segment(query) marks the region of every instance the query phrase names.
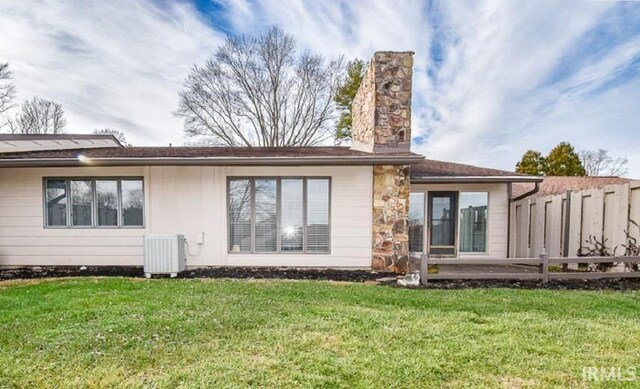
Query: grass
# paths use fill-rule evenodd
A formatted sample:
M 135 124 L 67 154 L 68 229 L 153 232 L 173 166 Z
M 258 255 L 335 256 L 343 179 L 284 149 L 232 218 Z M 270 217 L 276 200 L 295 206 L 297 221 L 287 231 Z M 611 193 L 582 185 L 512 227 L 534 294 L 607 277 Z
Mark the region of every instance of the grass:
M 8 282 L 0 283 L 0 387 L 108 387 L 112 386 L 149 387 L 229 387 L 246 386 L 275 387 L 586 387 L 594 384 L 582 381 L 583 366 L 640 368 L 640 295 L 636 292 L 596 292 L 494 289 L 447 290 L 408 290 L 359 284 L 310 281 L 148 280 L 117 278 L 81 278 L 77 279 Z M 614 384 L 635 386 L 639 382 Z

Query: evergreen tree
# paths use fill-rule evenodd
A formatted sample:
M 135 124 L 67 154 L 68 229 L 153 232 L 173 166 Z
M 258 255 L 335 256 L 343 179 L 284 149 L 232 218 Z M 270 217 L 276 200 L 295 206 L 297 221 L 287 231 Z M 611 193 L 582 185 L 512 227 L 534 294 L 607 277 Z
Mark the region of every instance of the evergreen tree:
M 337 143 L 351 139 L 352 118 L 352 114 L 351 110 L 353 102 L 365 73 L 367 64 L 364 60 L 356 59 L 347 63 L 347 72 L 345 80 L 340 86 L 337 91 L 334 99 L 340 111 L 340 117 L 336 127 L 336 132 L 335 137 Z

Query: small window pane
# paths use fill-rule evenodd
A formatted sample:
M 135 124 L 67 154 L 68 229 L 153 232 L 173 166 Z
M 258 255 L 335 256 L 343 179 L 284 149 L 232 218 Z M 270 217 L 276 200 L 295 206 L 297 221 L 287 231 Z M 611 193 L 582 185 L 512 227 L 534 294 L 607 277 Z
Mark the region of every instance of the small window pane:
M 277 193 L 276 189 L 277 181 L 274 179 L 260 179 L 255 181 L 255 252 L 277 252 Z
M 67 226 L 67 201 L 66 180 L 48 180 L 46 183 L 46 198 L 47 226 Z
M 144 201 L 143 184 L 141 180 L 121 180 L 122 196 L 122 217 L 124 226 L 142 226 L 144 223 L 143 217 L 144 209 Z
M 307 179 L 307 252 L 329 252 L 329 179 Z
M 282 179 L 281 184 L 281 244 L 283 252 L 298 252 L 303 250 L 303 191 L 303 179 Z
M 77 226 L 92 226 L 92 184 L 90 180 L 85 180 L 81 181 L 75 180 L 71 180 L 70 185 L 72 206 L 71 210 L 72 214 L 72 225 Z
M 229 250 L 232 252 L 251 252 L 251 181 L 249 180 L 231 180 L 229 183 L 229 221 L 230 235 Z
M 424 226 L 425 204 L 425 193 L 411 193 L 409 201 L 410 202 L 409 219 L 409 248 L 410 252 L 422 253 L 424 249 L 423 243 L 424 239 Z
M 460 197 L 460 252 L 486 252 L 486 238 L 487 226 L 488 204 L 488 194 L 485 192 L 461 192 Z
M 97 210 L 98 214 L 97 221 L 99 226 L 118 226 L 118 186 L 116 180 L 97 180 L 96 183 Z

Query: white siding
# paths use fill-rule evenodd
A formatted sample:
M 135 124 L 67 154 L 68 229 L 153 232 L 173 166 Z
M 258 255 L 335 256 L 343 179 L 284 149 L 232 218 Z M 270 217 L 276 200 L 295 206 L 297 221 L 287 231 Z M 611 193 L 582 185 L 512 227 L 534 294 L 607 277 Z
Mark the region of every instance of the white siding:
M 489 196 L 488 219 L 487 253 L 469 253 L 459 254 L 459 257 L 469 257 L 467 258 L 482 257 L 506 258 L 508 249 L 508 211 L 509 207 L 508 190 L 508 184 L 504 183 L 488 183 L 466 184 L 461 183 L 459 184 L 412 184 L 411 191 L 416 192 L 443 191 L 488 192 Z
M 57 228 L 44 228 L 43 185 L 43 177 L 102 176 L 145 176 L 145 167 L 120 168 L 10 168 L 0 169 L 0 265 L 143 265 L 143 239 L 146 229 L 142 228 L 113 229 Z
M 182 233 L 188 241 L 188 266 L 231 265 L 264 266 L 371 267 L 372 169 L 368 166 L 288 167 L 153 166 L 149 167 L 41 168 L 20 168 L 0 169 L 0 265 L 141 265 L 143 261 L 143 237 L 145 233 Z M 226 182 L 228 176 L 331 176 L 331 252 L 327 254 L 232 254 L 227 253 Z M 91 229 L 43 228 L 43 177 L 69 177 L 70 176 L 143 176 L 145 181 L 145 229 Z M 204 232 L 204 245 L 196 245 L 196 236 Z

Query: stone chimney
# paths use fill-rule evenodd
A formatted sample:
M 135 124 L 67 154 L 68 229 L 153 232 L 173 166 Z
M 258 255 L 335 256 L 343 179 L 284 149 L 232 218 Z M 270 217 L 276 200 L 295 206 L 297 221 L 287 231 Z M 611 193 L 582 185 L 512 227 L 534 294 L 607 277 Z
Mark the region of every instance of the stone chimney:
M 413 52 L 375 52 L 352 105 L 352 149 L 374 153 L 388 153 L 409 152 L 411 140 L 411 108 Z M 379 165 L 373 167 L 373 186 L 372 267 L 375 270 L 406 272 L 409 260 L 408 229 L 409 196 L 410 192 L 409 166 L 399 165 Z
M 369 152 L 383 153 L 406 152 L 410 151 L 411 135 L 411 109 L 413 52 L 376 52 L 370 62 L 360 87 L 354 99 L 352 106 L 352 149 Z

